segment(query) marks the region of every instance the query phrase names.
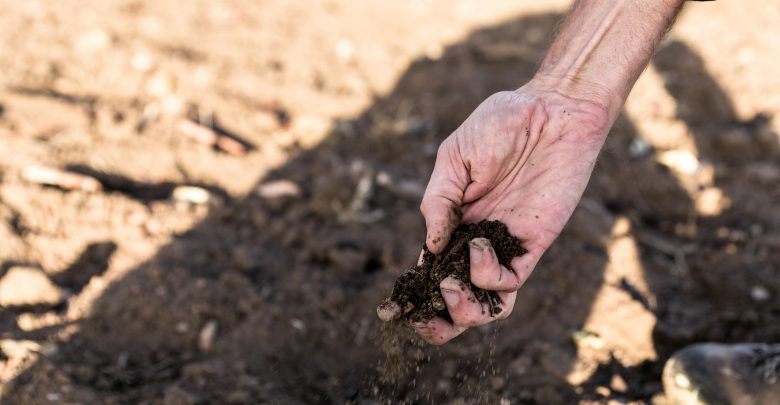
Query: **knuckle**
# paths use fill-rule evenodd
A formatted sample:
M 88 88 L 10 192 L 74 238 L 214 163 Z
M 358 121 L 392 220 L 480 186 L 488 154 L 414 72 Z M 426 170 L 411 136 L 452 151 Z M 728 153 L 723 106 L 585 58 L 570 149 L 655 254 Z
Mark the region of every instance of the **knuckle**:
M 420 211 L 425 215 L 432 212 L 435 212 L 435 210 L 432 210 L 435 200 L 433 196 L 428 192 L 426 192 L 423 197 L 420 204 Z
M 508 279 L 507 286 L 506 286 L 509 290 L 514 291 L 518 290 L 521 286 L 522 282 L 515 272 L 510 272 L 513 274 L 511 277 L 507 277 Z

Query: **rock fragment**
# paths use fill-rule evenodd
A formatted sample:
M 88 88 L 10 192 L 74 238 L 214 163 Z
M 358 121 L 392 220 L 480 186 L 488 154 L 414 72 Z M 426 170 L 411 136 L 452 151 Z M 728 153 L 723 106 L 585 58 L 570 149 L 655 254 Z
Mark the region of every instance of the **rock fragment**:
M 30 165 L 25 167 L 22 173 L 22 177 L 27 181 L 33 183 L 51 186 L 55 186 L 65 190 L 78 190 L 92 192 L 100 191 L 102 188 L 102 184 L 94 178 L 85 175 L 74 173 L 39 165 Z

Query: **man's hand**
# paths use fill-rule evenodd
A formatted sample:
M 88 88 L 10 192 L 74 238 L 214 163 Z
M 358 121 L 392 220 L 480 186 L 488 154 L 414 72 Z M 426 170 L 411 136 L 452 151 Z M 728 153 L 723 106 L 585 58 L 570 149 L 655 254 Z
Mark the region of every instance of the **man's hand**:
M 516 91 L 498 93 L 485 100 L 461 126 L 440 145 L 433 173 L 421 205 L 427 228 L 427 247 L 437 254 L 447 245 L 451 233 L 460 222 L 474 223 L 484 219 L 504 221 L 511 233 L 523 241 L 528 254 L 513 259 L 510 270 L 500 265 L 488 240 L 480 238 L 470 242 L 471 282 L 479 288 L 497 291 L 502 302 L 502 311 L 493 317 L 462 283 L 452 278 L 445 279 L 440 286 L 452 323 L 439 317 L 415 326 L 419 334 L 431 343 L 441 344 L 457 336 L 469 327 L 482 325 L 495 320 L 506 318 L 511 312 L 518 289 L 526 280 L 543 254 L 560 232 L 576 207 L 587 183 L 611 122 L 604 107 L 590 101 L 572 98 L 533 82 Z
M 451 233 L 460 222 L 477 222 L 483 219 L 503 221 L 513 235 L 521 239 L 528 253 L 513 260 L 509 269 L 502 268 L 487 240 L 479 239 L 470 242 L 471 282 L 478 287 L 499 292 L 502 310 L 495 318 L 458 280 L 445 278 L 439 286 L 453 323 L 440 318 L 416 326 L 418 333 L 431 343 L 442 344 L 471 327 L 509 316 L 516 297 L 516 290 L 524 283 L 543 254 L 560 232 L 580 199 L 607 133 L 639 75 L 646 66 L 655 48 L 676 17 L 685 0 L 575 0 L 567 22 L 552 45 L 535 78 L 520 90 L 495 94 L 482 103 L 474 112 L 440 147 L 433 173 L 425 193 L 421 207 L 428 231 L 426 243 L 431 252 L 438 253 L 446 246 Z M 401 310 L 396 303 L 387 302 L 378 309 L 378 316 L 385 321 L 399 316 Z

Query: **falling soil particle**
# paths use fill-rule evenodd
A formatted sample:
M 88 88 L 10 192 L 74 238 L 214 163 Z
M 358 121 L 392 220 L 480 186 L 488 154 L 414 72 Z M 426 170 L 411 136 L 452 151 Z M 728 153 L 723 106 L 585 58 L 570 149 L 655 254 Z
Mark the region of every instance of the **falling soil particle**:
M 493 316 L 501 311 L 500 300 L 496 292 L 480 289 L 470 282 L 469 242 L 476 238 L 485 238 L 489 240 L 501 265 L 509 269 L 511 261 L 514 257 L 522 256 L 528 251 L 521 246 L 521 241 L 510 234 L 505 224 L 498 221 L 482 221 L 477 224 L 462 224 L 454 231 L 448 244 L 441 254 L 435 255 L 424 246 L 423 264 L 415 265 L 399 277 L 395 284 L 390 300 L 398 304 L 402 311 L 401 318 L 414 322 L 426 321 L 436 316 L 450 320 L 439 286 L 440 282 L 449 275 L 459 280 L 472 290 L 476 299 L 483 303 L 487 303 Z

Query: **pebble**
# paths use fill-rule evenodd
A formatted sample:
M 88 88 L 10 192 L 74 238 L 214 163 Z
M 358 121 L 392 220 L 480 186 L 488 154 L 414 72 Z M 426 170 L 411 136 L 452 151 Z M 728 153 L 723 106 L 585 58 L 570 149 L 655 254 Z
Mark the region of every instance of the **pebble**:
M 302 192 L 300 186 L 295 182 L 288 180 L 277 180 L 265 183 L 257 187 L 257 194 L 261 197 L 267 199 L 275 199 L 285 197 L 297 198 L 301 196 Z
M 597 334 L 586 330 L 580 330 L 572 333 L 572 338 L 577 346 L 581 348 L 587 348 L 594 349 L 598 350 L 604 348 L 605 344 L 604 340 Z
M 294 318 L 290 320 L 290 322 L 291 326 L 297 330 L 303 332 L 306 330 L 306 326 L 304 322 L 302 320 L 295 318 Z
M 176 332 L 181 334 L 185 333 L 189 331 L 189 327 L 187 323 L 185 322 L 178 322 L 175 326 L 175 330 Z
M 767 301 L 770 297 L 770 293 L 768 289 L 762 286 L 755 285 L 751 288 L 750 293 L 751 297 L 754 301 L 759 302 Z
M 703 216 L 717 216 L 722 212 L 724 208 L 727 208 L 730 202 L 728 198 L 724 196 L 722 191 L 716 187 L 709 187 L 699 192 L 700 193 L 696 196 L 695 203 L 696 209 L 699 214 Z
M 174 200 L 181 201 L 193 204 L 207 204 L 211 199 L 211 193 L 207 190 L 203 188 L 194 186 L 177 186 L 173 191 L 172 195 Z
M 614 374 L 611 379 L 610 386 L 611 390 L 615 392 L 619 392 L 624 393 L 628 391 L 628 385 L 622 376 L 618 374 Z
M 57 325 L 65 321 L 64 316 L 60 315 L 53 311 L 42 313 L 26 312 L 19 315 L 16 320 L 17 326 L 22 330 L 28 332 L 38 329 Z
M 690 175 L 695 174 L 701 165 L 697 157 L 687 150 L 671 150 L 659 154 L 657 158 L 658 161 L 678 173 Z
M 77 190 L 93 192 L 102 190 L 102 184 L 97 180 L 88 176 L 76 173 L 68 172 L 44 166 L 36 165 L 30 165 L 25 167 L 22 173 L 22 178 L 29 182 L 39 184 L 54 186 L 67 190 Z
M 631 224 L 629 219 L 625 216 L 621 216 L 616 219 L 612 228 L 612 237 L 620 237 L 628 235 L 631 230 Z
M 213 348 L 218 328 L 218 324 L 216 320 L 209 320 L 204 326 L 201 330 L 199 334 L 198 343 L 198 348 L 203 352 L 210 352 Z
M 0 281 L 0 307 L 8 307 L 32 305 L 55 305 L 61 303 L 64 298 L 63 292 L 40 270 L 28 267 L 15 266 L 8 270 L 4 277 Z

